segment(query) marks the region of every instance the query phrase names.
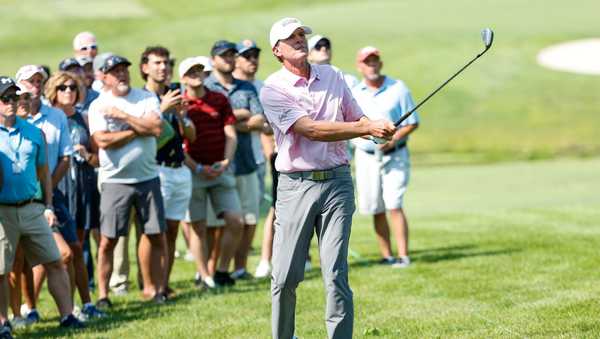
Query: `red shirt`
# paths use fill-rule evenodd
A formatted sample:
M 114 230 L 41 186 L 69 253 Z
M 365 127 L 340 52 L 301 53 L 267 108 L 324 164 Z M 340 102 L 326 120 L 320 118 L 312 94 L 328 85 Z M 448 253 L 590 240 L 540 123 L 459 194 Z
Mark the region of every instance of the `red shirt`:
M 224 159 L 225 143 L 225 139 L 224 126 L 236 124 L 236 120 L 229 102 L 225 96 L 219 93 L 211 91 L 205 88 L 206 94 L 200 99 L 195 99 L 189 98 L 184 92 L 184 100 L 188 102 L 188 117 L 193 121 L 196 131 L 196 140 L 192 143 L 185 141 L 187 153 L 197 162 L 204 165 L 210 165 L 216 162 Z

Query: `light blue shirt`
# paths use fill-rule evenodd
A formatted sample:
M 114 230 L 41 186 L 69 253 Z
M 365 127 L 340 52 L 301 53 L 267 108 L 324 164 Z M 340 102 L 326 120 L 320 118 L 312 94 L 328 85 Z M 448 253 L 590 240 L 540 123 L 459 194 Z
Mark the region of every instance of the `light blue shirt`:
M 36 167 L 46 164 L 46 149 L 44 140 L 42 134 L 39 129 L 24 120 L 17 117 L 14 125 L 11 129 L 0 124 L 0 165 L 2 169 L 3 183 L 0 193 L 0 203 L 14 203 L 33 198 L 38 190 L 38 181 Z
M 364 81 L 352 88 L 352 93 L 354 97 L 366 116 L 371 120 L 386 119 L 395 122 L 405 113 L 413 109 L 415 105 L 410 92 L 404 82 L 386 76 L 381 87 L 375 90 L 368 87 Z M 375 142 L 361 138 L 357 138 L 352 141 L 360 149 L 366 151 L 373 151 L 377 148 Z M 399 127 L 411 125 L 419 124 L 418 112 L 415 112 L 401 123 Z M 408 136 L 398 141 L 398 143 L 407 142 Z
M 58 163 L 59 158 L 66 156 L 70 156 L 73 152 L 73 148 L 70 136 L 70 132 L 66 115 L 61 110 L 42 104 L 39 112 L 35 115 L 28 118 L 28 122 L 29 122 L 43 131 L 47 145 L 48 162 L 49 172 L 52 175 Z

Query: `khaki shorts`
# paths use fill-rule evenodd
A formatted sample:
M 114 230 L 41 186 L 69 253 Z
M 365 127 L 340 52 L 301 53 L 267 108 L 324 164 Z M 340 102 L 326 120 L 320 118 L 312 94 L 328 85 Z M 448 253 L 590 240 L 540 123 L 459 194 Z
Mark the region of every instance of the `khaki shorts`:
M 236 181 L 238 193 L 240 198 L 243 220 L 246 225 L 256 225 L 259 217 L 260 201 L 260 191 L 258 174 L 256 171 L 249 174 L 236 176 Z
M 58 261 L 61 257 L 50 228 L 44 216 L 44 206 L 39 203 L 31 203 L 20 207 L 4 206 L 0 206 L 0 274 L 6 274 L 10 272 L 15 258 L 16 247 L 19 243 L 23 246 L 25 257 L 32 266 Z
M 199 175 L 192 175 L 192 195 L 184 221 L 189 222 L 207 221 L 207 200 L 210 200 L 215 214 L 217 218 L 222 219 L 224 211 L 240 213 L 241 209 L 239 197 L 236 188 L 236 181 L 234 176 L 231 172 L 231 170 L 227 170 L 214 180 L 206 180 Z

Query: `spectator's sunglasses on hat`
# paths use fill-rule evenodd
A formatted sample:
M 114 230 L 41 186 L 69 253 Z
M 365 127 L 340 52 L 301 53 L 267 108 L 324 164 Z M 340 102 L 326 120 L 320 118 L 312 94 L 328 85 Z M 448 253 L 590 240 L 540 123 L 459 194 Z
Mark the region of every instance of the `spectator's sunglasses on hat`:
M 82 51 L 93 50 L 97 50 L 97 46 L 96 44 L 93 44 L 89 45 L 80 47 L 80 49 L 78 50 Z
M 18 95 L 15 93 L 10 93 L 12 94 L 7 94 L 0 96 L 0 101 L 5 104 L 8 104 L 16 102 L 19 100 L 19 95 Z
M 56 87 L 59 91 L 66 91 L 67 87 L 72 92 L 77 90 L 77 85 L 74 84 L 70 85 L 61 84 Z
M 240 55 L 246 59 L 249 59 L 254 58 L 258 59 L 260 52 L 258 49 L 251 49 L 249 50 L 244 52 L 240 54 Z
M 331 47 L 330 41 L 327 39 L 320 39 L 315 45 L 314 49 L 318 51 L 319 50 L 321 50 L 324 46 L 326 49 L 330 49 Z

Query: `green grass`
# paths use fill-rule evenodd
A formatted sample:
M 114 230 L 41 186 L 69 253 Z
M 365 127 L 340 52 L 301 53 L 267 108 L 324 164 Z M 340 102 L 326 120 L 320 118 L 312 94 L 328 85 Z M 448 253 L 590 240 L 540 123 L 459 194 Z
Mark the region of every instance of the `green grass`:
M 600 232 L 597 190 L 599 185 L 600 158 L 491 165 L 415 168 L 406 204 L 411 226 L 412 266 L 403 271 L 377 266 L 378 252 L 369 219 L 356 214 L 350 246 L 359 255 L 351 257 L 350 283 L 354 291 L 356 310 L 355 337 L 409 338 L 452 337 L 470 338 L 507 337 L 600 337 L 599 313 L 600 273 L 597 268 L 597 242 Z M 110 318 L 92 323 L 88 329 L 77 335 L 83 338 L 172 338 L 267 338 L 270 333 L 270 297 L 268 281 L 245 282 L 221 294 L 197 293 L 192 286 L 193 265 L 177 260 L 173 280 L 179 296 L 170 305 L 159 307 L 140 302 L 135 291 L 126 297 L 114 297 L 116 307 Z M 324 322 L 324 291 L 318 271 L 312 271 L 298 289 L 297 332 L 301 338 L 322 338 L 326 336 Z M 43 293 L 41 311 L 46 321 L 21 334 L 28 337 L 54 337 L 68 334 L 56 329 L 56 311 L 48 295 Z M 250 268 L 256 267 L 258 257 L 255 253 L 251 258 Z M 318 258 L 317 248 L 312 248 L 313 257 Z
M 0 74 L 14 74 L 18 66 L 25 63 L 44 63 L 54 66 L 70 53 L 72 37 L 81 30 L 92 30 L 99 36 L 101 50 L 118 52 L 136 61 L 146 45 L 162 44 L 170 48 L 179 60 L 190 55 L 207 54 L 213 41 L 224 38 L 236 41 L 248 37 L 256 39 L 264 52 L 259 77 L 264 78 L 280 65 L 269 55 L 267 37 L 270 24 L 282 16 L 299 16 L 317 32 L 332 37 L 334 50 L 334 63 L 349 72 L 354 72 L 354 55 L 358 48 L 371 44 L 381 48 L 385 64 L 384 71 L 407 82 L 417 100 L 426 95 L 482 48 L 479 36 L 480 28 L 490 26 L 496 31 L 496 41 L 492 50 L 421 109 L 422 125 L 411 141 L 415 162 L 420 164 L 488 162 L 511 159 L 537 159 L 568 155 L 588 156 L 600 154 L 600 142 L 597 135 L 600 82 L 595 77 L 556 72 L 542 68 L 535 63 L 536 53 L 547 45 L 567 40 L 592 37 L 600 30 L 600 23 L 597 19 L 600 3 L 593 0 L 582 0 L 572 4 L 562 1 L 468 1 L 409 1 L 389 0 L 367 1 L 317 1 L 233 0 L 192 2 L 183 0 L 97 1 L 62 0 L 58 1 L 0 0 L 0 18 L 7 29 L 0 31 Z M 137 86 L 142 83 L 133 67 Z

